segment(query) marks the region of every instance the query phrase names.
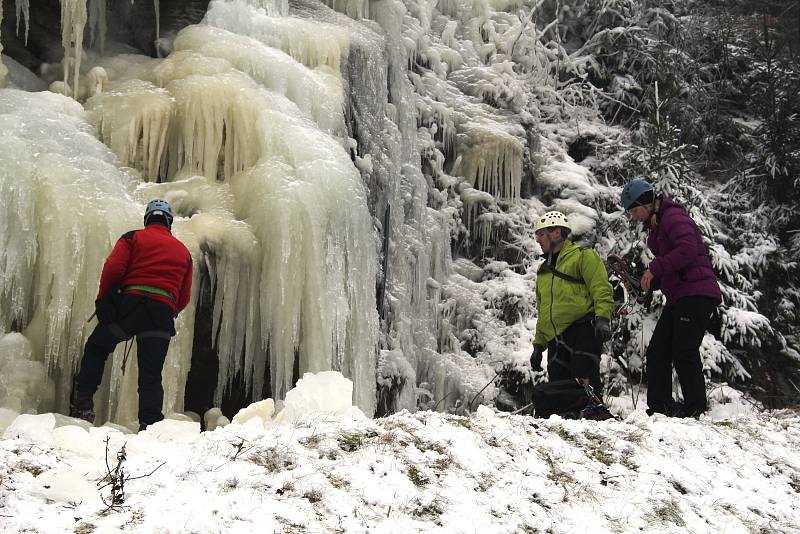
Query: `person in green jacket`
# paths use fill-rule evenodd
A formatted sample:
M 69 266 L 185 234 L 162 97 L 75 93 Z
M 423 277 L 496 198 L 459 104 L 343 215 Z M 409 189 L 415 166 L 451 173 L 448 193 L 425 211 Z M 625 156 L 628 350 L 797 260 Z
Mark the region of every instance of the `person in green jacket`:
M 548 376 L 550 381 L 566 379 L 587 379 L 597 395 L 603 395 L 599 367 L 602 344 L 611 338 L 610 322 L 613 308 L 613 292 L 604 263 L 594 249 L 582 249 L 568 239 L 571 228 L 566 216 L 558 211 L 549 211 L 538 219 L 535 229 L 535 236 L 545 256 L 545 260 L 538 269 L 536 286 L 538 315 L 531 359 L 532 370 L 542 372 L 541 362 L 544 349 L 548 350 Z

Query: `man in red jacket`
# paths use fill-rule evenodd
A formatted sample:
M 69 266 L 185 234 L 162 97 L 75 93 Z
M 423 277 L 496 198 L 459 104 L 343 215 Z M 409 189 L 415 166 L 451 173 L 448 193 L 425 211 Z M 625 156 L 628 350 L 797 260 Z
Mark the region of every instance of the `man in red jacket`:
M 161 375 L 171 337 L 175 335 L 174 319 L 189 303 L 192 281 L 192 263 L 189 251 L 171 232 L 173 216 L 170 204 L 164 200 L 156 199 L 148 203 L 144 217 L 144 229 L 127 232 L 117 242 L 103 268 L 97 300 L 98 325 L 87 340 L 79 372 L 76 377 L 69 415 L 94 422 L 94 409 L 93 396 L 100 384 L 108 355 L 113 352 L 118 343 L 137 336 L 139 378 L 138 382 L 140 430 L 153 423 L 162 420 L 163 390 Z

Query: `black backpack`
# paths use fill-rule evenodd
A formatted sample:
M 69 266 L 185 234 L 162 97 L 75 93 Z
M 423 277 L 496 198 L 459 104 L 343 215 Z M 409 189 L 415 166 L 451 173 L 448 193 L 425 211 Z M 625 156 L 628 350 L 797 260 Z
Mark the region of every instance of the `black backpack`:
M 103 296 L 95 301 L 95 314 L 100 324 L 111 324 L 119 321 L 119 311 L 123 296 L 123 290 L 122 286 L 116 286 L 107 290 Z
M 122 285 L 109 288 L 103 296 L 95 301 L 95 314 L 100 324 L 111 324 L 116 322 L 120 319 L 119 312 L 124 293 Z M 125 233 L 119 239 L 133 240 L 134 236 L 138 231 L 134 230 Z

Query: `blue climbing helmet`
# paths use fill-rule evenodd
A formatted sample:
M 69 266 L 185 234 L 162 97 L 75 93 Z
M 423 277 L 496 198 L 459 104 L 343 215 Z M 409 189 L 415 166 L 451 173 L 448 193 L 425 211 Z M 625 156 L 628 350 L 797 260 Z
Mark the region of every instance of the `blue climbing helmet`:
M 642 205 L 652 203 L 654 190 L 652 185 L 642 178 L 636 178 L 627 184 L 623 189 L 621 195 L 621 202 L 625 210 L 628 210 L 637 205 Z M 640 201 L 640 198 L 647 193 L 651 193 L 647 202 Z
M 163 216 L 166 220 L 170 228 L 173 220 L 173 214 L 171 206 L 167 201 L 160 199 L 152 199 L 147 205 L 144 217 L 144 225 L 147 226 L 149 219 L 153 216 Z

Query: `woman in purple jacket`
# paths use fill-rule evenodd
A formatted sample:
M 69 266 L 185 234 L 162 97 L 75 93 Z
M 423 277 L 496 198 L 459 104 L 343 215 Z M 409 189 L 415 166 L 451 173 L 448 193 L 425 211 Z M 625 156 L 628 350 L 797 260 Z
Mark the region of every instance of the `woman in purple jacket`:
M 652 185 L 642 179 L 636 179 L 627 184 L 622 191 L 621 202 L 633 220 L 643 223 L 648 230 L 647 245 L 655 257 L 640 280 L 643 290 L 660 289 L 666 298 L 666 305 L 658 321 L 647 349 L 646 371 L 648 378 L 648 414 L 658 413 L 678 417 L 696 417 L 707 410 L 707 401 L 703 371 L 699 349 L 712 313 L 721 300 L 721 292 L 698 228 L 685 209 L 664 194 L 656 195 Z M 683 405 L 677 404 L 672 397 L 671 381 L 673 365 L 679 380 L 684 400 Z

